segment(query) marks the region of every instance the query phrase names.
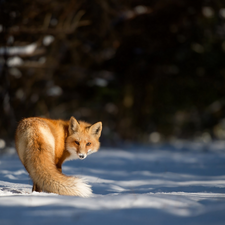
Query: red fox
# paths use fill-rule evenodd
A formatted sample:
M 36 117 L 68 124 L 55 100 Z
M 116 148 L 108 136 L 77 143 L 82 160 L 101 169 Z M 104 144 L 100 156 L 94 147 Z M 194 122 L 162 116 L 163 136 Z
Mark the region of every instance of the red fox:
M 17 128 L 15 138 L 16 149 L 22 163 L 28 172 L 33 182 L 33 191 L 41 192 L 42 191 L 64 195 L 71 195 L 85 197 L 91 196 L 92 192 L 90 185 L 86 184 L 83 180 L 78 178 L 64 175 L 61 168 L 64 161 L 75 159 L 84 159 L 90 154 L 98 151 L 100 144 L 99 139 L 102 129 L 102 123 L 99 122 L 92 125 L 82 121 L 78 121 L 72 116 L 69 121 L 58 120 L 54 120 L 36 117 L 22 119 Z

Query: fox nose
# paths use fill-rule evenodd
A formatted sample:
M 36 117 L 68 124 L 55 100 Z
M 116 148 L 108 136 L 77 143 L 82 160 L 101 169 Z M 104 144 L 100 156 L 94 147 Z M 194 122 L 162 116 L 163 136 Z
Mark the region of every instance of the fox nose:
M 79 157 L 80 159 L 84 159 L 85 157 L 85 155 L 81 153 L 79 153 Z

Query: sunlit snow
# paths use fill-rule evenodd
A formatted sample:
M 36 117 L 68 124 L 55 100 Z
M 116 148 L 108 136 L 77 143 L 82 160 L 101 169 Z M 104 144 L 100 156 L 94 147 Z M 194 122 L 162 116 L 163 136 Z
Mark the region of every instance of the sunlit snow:
M 109 149 L 103 149 L 84 160 L 69 161 L 64 164 L 63 172 L 68 175 L 83 177 L 92 185 L 94 195 L 89 198 L 72 197 L 53 194 L 31 192 L 32 182 L 16 154 L 4 155 L 0 158 L 0 224 L 39 224 L 43 223 L 66 224 L 73 224 L 77 222 L 81 224 L 170 224 L 176 225 L 185 224 L 224 224 L 225 218 L 225 151 L 213 151 L 213 145 L 209 151 L 198 150 L 178 150 L 174 148 L 157 148 L 129 150 Z

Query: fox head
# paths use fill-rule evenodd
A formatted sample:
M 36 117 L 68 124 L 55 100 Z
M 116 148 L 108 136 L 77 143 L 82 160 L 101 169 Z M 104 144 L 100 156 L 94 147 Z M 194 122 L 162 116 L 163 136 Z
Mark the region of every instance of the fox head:
M 78 158 L 81 159 L 85 159 L 88 155 L 98 151 L 98 150 L 100 146 L 99 138 L 101 134 L 102 128 L 102 123 L 100 122 L 96 123 L 92 125 L 85 122 L 81 121 L 78 122 L 74 117 L 71 117 L 69 123 L 68 131 L 69 135 L 66 140 L 66 148 L 68 152 L 69 150 L 70 156 L 69 158 L 74 159 Z

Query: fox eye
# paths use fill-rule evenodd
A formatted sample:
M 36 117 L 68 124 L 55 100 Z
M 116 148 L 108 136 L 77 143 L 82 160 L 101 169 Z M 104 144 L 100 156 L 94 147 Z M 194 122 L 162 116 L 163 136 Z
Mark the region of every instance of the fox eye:
M 89 141 L 86 145 L 86 146 L 90 146 L 91 144 Z
M 77 141 L 74 142 L 78 145 L 79 145 L 81 144 Z

